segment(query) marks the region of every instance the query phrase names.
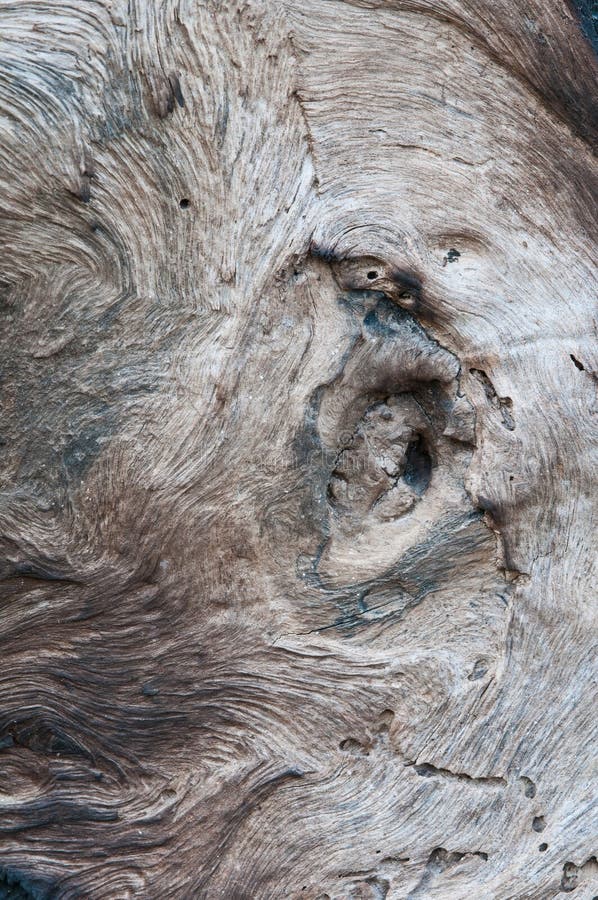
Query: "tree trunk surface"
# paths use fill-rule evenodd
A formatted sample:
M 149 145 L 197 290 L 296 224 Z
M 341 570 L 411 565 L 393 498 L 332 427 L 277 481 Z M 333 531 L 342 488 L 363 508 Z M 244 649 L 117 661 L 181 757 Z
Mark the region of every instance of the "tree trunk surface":
M 572 891 L 581 900 L 598 896 L 593 765 L 598 721 L 592 684 L 596 645 L 594 525 L 596 344 L 593 340 L 596 64 L 573 3 L 533 0 L 221 0 L 10 0 L 0 6 L 0 208 L 2 356 L 0 822 L 0 897 L 16 900 L 254 898 L 258 900 L 548 900 Z

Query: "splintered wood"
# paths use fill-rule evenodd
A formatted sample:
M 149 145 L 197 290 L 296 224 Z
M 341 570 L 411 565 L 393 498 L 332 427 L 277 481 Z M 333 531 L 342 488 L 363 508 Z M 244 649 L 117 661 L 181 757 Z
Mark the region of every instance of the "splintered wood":
M 584 900 L 598 897 L 592 774 L 598 720 L 591 686 L 596 646 L 594 525 L 596 346 L 594 342 L 595 59 L 572 3 L 504 0 L 161 0 L 1 0 L 0 13 L 1 481 L 0 898 L 19 900 L 344 900 L 548 900 L 569 892 Z

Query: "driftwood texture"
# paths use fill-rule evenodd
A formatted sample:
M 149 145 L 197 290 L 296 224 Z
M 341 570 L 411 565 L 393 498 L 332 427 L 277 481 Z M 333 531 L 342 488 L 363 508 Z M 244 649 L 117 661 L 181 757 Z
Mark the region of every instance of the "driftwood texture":
M 562 0 L 374 0 L 370 1 L 14 0 L 2 5 L 0 97 L 3 418 L 0 529 L 2 547 L 0 759 L 0 896 L 14 898 L 166 898 L 534 900 L 598 895 L 592 811 L 594 594 L 592 412 L 597 364 L 592 335 L 595 63 L 575 12 Z

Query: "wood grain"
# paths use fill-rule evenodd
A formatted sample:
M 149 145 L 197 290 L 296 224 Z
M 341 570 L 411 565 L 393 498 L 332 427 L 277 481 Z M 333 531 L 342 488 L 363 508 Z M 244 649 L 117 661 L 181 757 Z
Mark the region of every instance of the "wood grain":
M 127 0 L 4 0 L 0 5 L 1 482 L 0 898 L 390 900 L 546 900 L 571 892 L 585 900 L 598 896 L 595 797 L 595 405 L 596 62 L 575 12 L 565 1 L 427 0 Z

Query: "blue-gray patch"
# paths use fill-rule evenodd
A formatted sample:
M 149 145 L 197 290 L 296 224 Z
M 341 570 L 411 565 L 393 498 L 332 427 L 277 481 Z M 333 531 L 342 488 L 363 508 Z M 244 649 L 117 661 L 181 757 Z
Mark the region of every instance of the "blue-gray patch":
M 53 882 L 28 875 L 12 867 L 1 867 L 0 872 L 0 900 L 49 900 L 55 893 L 57 885 Z
M 588 39 L 594 50 L 598 54 L 598 4 L 597 0 L 572 0 L 574 8 L 578 16 L 581 28 L 583 32 Z

